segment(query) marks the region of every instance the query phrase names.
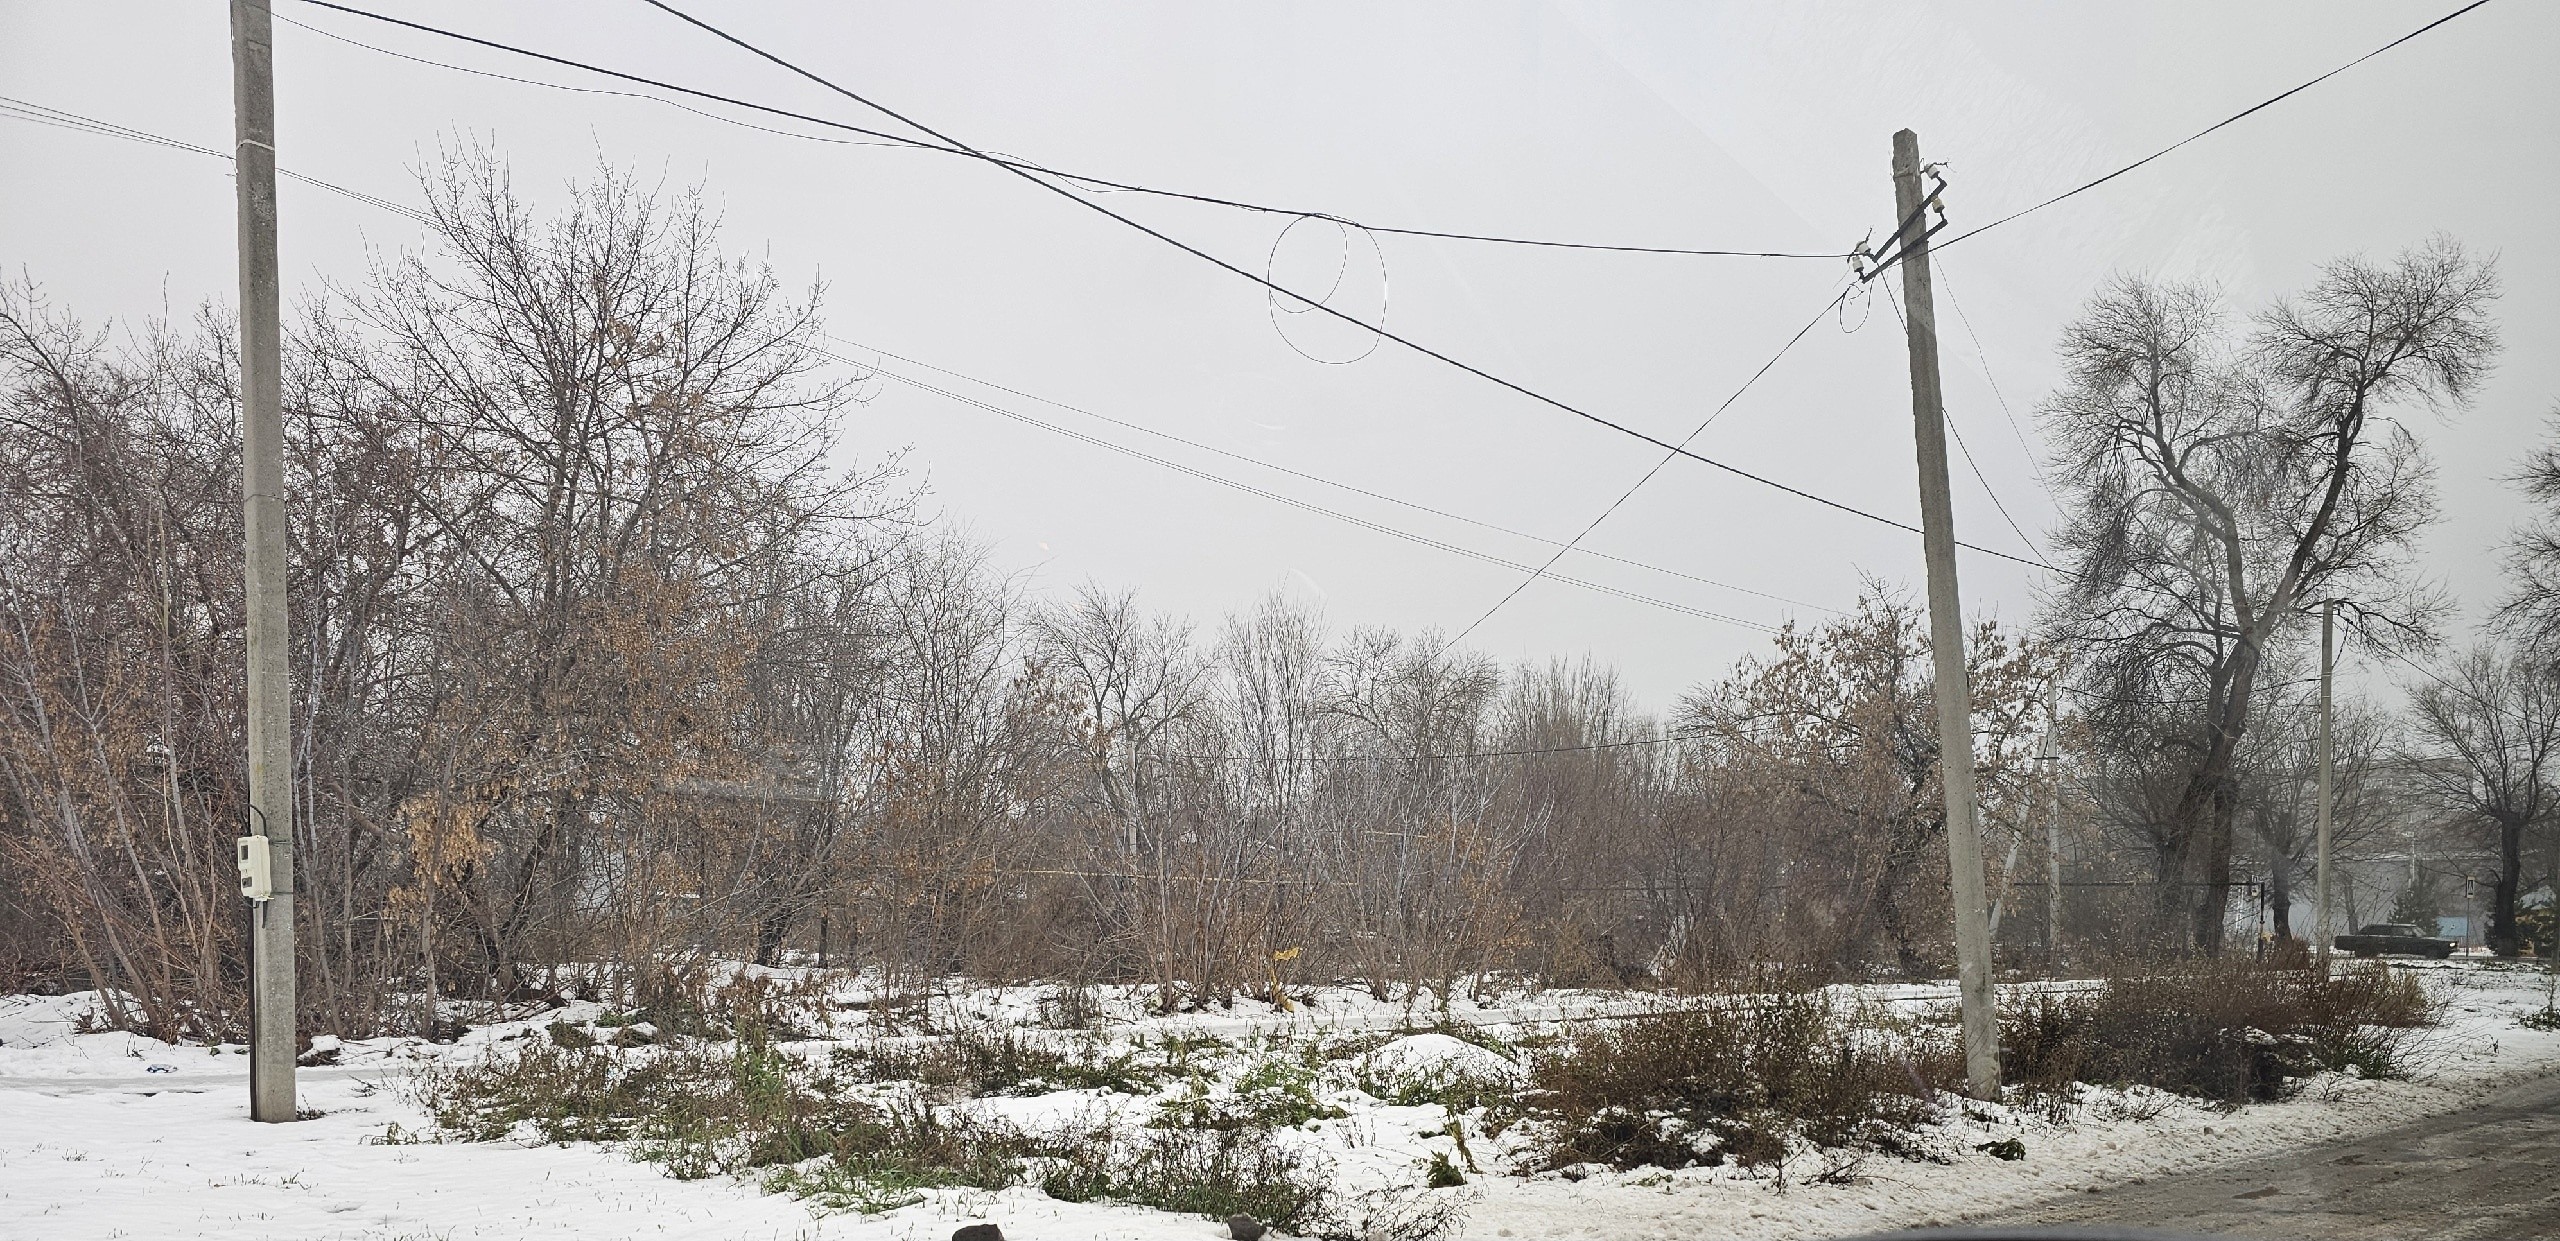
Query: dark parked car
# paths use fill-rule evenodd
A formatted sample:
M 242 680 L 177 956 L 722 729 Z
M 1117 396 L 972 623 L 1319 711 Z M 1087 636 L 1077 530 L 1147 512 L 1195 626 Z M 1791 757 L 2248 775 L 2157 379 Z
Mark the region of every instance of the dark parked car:
M 2353 934 L 2341 934 L 2334 939 L 2336 950 L 2367 958 L 2385 955 L 2424 956 L 2439 959 L 2449 957 L 2457 946 L 2454 940 L 2422 935 L 2416 926 L 2404 924 L 2370 924 Z

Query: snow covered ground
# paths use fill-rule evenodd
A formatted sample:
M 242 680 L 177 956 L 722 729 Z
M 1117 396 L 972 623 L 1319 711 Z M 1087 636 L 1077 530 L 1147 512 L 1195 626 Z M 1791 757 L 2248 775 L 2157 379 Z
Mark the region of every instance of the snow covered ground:
M 385 1141 L 430 1127 L 400 1087 L 418 1065 L 538 1037 L 560 1011 L 484 1026 L 450 1047 L 394 1039 L 344 1045 L 335 1065 L 301 1070 L 303 1106 L 322 1115 L 290 1126 L 255 1125 L 245 1118 L 246 1060 L 237 1048 L 176 1047 L 126 1033 L 77 1034 L 83 998 L 0 997 L 0 1238 L 216 1237 L 297 1238 L 859 1238 L 865 1241 L 939 1241 L 961 1222 L 996 1221 L 1012 1241 L 1214 1241 L 1225 1229 L 1206 1219 L 1123 1206 L 1056 1202 L 1034 1189 L 947 1192 L 885 1215 L 814 1214 L 805 1203 L 726 1178 L 682 1182 L 606 1147 Z M 2362 1133 L 2389 1123 L 2461 1107 L 2501 1083 L 2560 1069 L 2560 1033 L 2531 1030 L 2518 1020 L 2547 1003 L 2540 973 L 2457 961 L 2425 973 L 2446 999 L 2447 1025 L 2429 1034 L 2417 1081 L 2314 1080 L 2296 1099 L 2231 1113 L 2166 1099 L 2104 1101 L 2061 1125 L 1995 1108 L 1957 1119 L 1934 1139 L 1948 1163 L 1867 1158 L 1854 1184 L 1808 1184 L 1801 1166 L 1782 1183 L 1730 1167 L 1565 1176 L 1474 1175 L 1465 1188 L 1433 1191 L 1463 1205 L 1466 1238 L 1828 1237 L 1914 1225 Z M 1345 1190 L 1414 1182 L 1424 1158 L 1454 1152 L 1439 1106 L 1393 1107 L 1357 1092 L 1330 1092 L 1350 1115 L 1319 1122 L 1312 1133 Z M 1344 989 L 1288 1015 L 1257 1005 L 1165 1018 L 1140 1018 L 1133 1002 L 1106 997 L 1107 1021 L 1120 1035 L 1185 1033 L 1237 1042 L 1333 1032 L 1419 1030 L 1441 1019 Z M 1561 1022 L 1637 1011 L 1655 1001 L 1603 994 L 1549 993 L 1526 1002 L 1454 1003 L 1449 1019 L 1514 1035 Z M 1467 1061 L 1476 1072 L 1499 1072 L 1499 1057 L 1444 1034 L 1413 1033 L 1371 1053 L 1363 1071 L 1389 1077 Z M 974 991 L 944 1004 L 943 1021 L 964 1011 L 1002 1025 L 1035 1020 L 1037 991 Z M 1922 1008 L 1946 1003 L 1948 987 L 1856 988 L 1865 998 Z M 987 1106 L 1026 1116 L 1066 1105 L 1057 1098 L 989 1100 Z M 2023 1141 L 2026 1158 L 2003 1162 L 1974 1148 L 2007 1136 Z

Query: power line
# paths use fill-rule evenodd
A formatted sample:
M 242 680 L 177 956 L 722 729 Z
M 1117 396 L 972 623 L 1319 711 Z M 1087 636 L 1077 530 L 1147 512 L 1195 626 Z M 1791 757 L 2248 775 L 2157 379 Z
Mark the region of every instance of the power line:
M 2045 558 L 2033 539 L 2025 533 L 1991 484 L 1965 440 L 1955 419 L 1951 416 L 1943 416 L 1944 424 L 1955 440 L 1971 471 L 2010 529 L 2044 568 L 2057 572 L 2062 572 Z M 1891 285 L 1887 281 L 1886 296 L 1898 323 L 1908 329 Z
M 1919 528 L 1705 456 L 1498 375 L 1306 297 L 1046 179 L 1028 167 L 990 155 L 675 8 L 659 0 L 643 0 L 651 6 L 792 73 L 913 128 L 951 148 L 1001 168 L 1042 189 L 1139 232 L 1235 276 L 1503 388 L 1666 451 L 1800 498 L 1917 535 Z M 2005 552 L 1960 541 L 1958 546 L 2030 567 L 2053 568 Z M 344 8 L 325 0 L 304 0 L 335 9 Z
M 1818 323 L 1847 297 L 1847 284 L 1828 301 L 1766 361 L 1676 445 L 1618 495 L 1568 542 L 1562 545 L 1541 564 L 1445 643 L 1443 649 L 1455 646 L 1552 569 L 1563 556 L 1577 549 L 1583 540 L 1653 478 L 1793 349 Z
M 841 345 L 1121 428 L 1383 503 L 1524 540 L 1573 551 L 1586 556 L 1797 607 L 1837 615 L 1838 609 L 1578 546 L 1317 475 L 1008 386 L 842 337 L 828 336 Z M 904 378 L 874 364 L 850 363 L 905 382 Z
M 2124 696 L 2107 694 L 2082 688 L 2066 683 L 2058 683 L 2063 692 L 2093 701 L 2125 706 L 2173 706 L 2212 705 L 2219 700 L 2213 698 Z M 2318 682 L 2319 677 L 2314 676 L 2270 683 L 2253 687 L 2260 690 L 2273 690 Z
M 304 0 L 319 7 L 695 97 L 878 138 L 885 142 L 964 155 L 999 167 L 1230 272 L 1305 303 L 1307 299 L 1041 178 L 1041 172 L 1079 183 L 1273 213 L 1343 219 L 1329 213 L 1296 211 L 1202 195 L 1191 195 L 1047 169 L 966 146 L 798 66 L 655 0 L 648 3 L 724 40 L 938 139 L 941 145 L 758 104 L 322 0 Z M 1432 358 L 1563 411 L 1726 472 L 1824 506 L 1915 534 L 1918 528 L 1688 451 L 1495 375 L 1403 337 L 1373 327 L 1327 306 L 1307 304 Z M 2488 3 L 2476 1 L 2315 79 L 2271 98 L 2131 164 L 1941 244 L 1941 249 L 2107 182 Z M 1477 235 L 1368 226 L 1378 232 L 1656 253 L 1747 254 L 1775 257 L 1838 257 L 1842 256 L 1537 242 Z M 1959 540 L 1957 546 L 2025 566 L 2065 572 L 2053 566 Z M 353 192 L 312 180 L 316 186 L 357 197 Z
M 2020 210 L 1964 232 L 1935 248 L 1941 250 L 2107 183 L 2236 122 L 2310 88 L 2484 6 L 2491 0 L 2475 0 L 2348 62 L 2241 111 L 2117 169 Z
M 854 342 L 843 342 L 888 357 L 1105 422 L 1402 507 L 1602 559 L 1797 606 L 1837 614 L 1839 610 L 1601 552 L 1580 549 L 1549 539 L 1331 480 L 1012 389 Z M 1038 420 L 912 379 L 878 366 L 819 351 L 841 364 L 871 371 L 925 391 L 1056 433 L 1216 483 L 1395 537 L 1514 570 L 1528 570 L 1527 565 L 1397 529 L 1245 484 Z M 1 96 L 0 115 L 229 159 L 220 151 Z M 1762 632 L 1775 632 L 1772 626 L 1581 579 L 1552 574 L 1559 580 L 1601 593 Z M 280 174 L 431 225 L 427 215 L 385 200 L 278 168 Z
M 1275 214 L 1314 216 L 1380 231 L 1466 239 L 1503 240 L 1472 235 L 1363 225 L 1329 213 L 1296 211 L 1206 196 L 1181 194 L 1050 169 L 970 147 L 776 55 L 656 0 L 646 2 L 720 39 L 930 136 L 930 142 L 751 102 L 323 0 L 303 0 L 318 7 L 657 88 L 877 138 L 887 142 L 965 156 L 993 165 L 1241 278 L 1431 358 L 1546 405 L 1735 476 L 1855 516 L 1918 535 L 1919 528 L 1690 451 L 1502 377 L 1303 296 L 1043 178 L 1042 174 L 1084 184 L 1177 197 Z M 2053 567 L 1958 539 L 1958 547 L 2033 568 Z M 1675 252 L 1839 258 L 1843 255 L 1778 255 L 1774 252 L 1688 250 Z M 1571 247 L 1670 253 L 1668 248 L 1586 246 L 1581 243 L 1552 243 Z
M 2041 490 L 2058 511 L 2062 504 L 2045 473 L 2042 462 L 2028 442 L 1992 370 L 1984 344 L 1946 278 L 1947 271 L 1942 262 L 1933 259 L 1933 271 L 1939 286 L 1945 288 L 1951 305 L 1975 347 L 1978 365 Z
M 701 118 L 774 136 L 838 145 L 907 150 L 920 148 L 916 142 L 883 134 L 872 141 L 860 141 L 779 129 L 695 108 L 673 99 L 639 92 L 579 86 L 533 79 L 447 62 L 372 44 L 327 29 L 278 15 L 276 20 L 322 37 L 367 51 L 424 66 L 516 84 L 574 93 L 662 104 Z M 555 58 L 430 27 L 415 27 L 549 61 Z M 758 109 L 824 125 L 834 123 L 772 109 Z M 405 25 L 415 25 L 365 12 L 361 15 Z M 624 77 L 609 70 L 588 66 L 590 71 Z M 722 99 L 751 109 L 758 105 Z M 686 89 L 665 84 L 662 89 L 679 90 Z M 844 127 L 865 135 L 871 131 Z M 559 61 L 573 66 L 578 62 Z
M 1528 565 L 1457 544 L 1425 536 L 1259 487 L 1081 432 L 876 366 L 868 369 L 913 388 L 1043 430 L 1182 473 L 1198 479 L 1406 541 L 1516 571 L 1528 571 Z M 1776 632 L 1772 626 L 1583 579 L 1556 574 L 1554 579 L 1616 597 L 1764 633 Z M 848 366 L 866 368 L 864 363 L 819 349 L 818 354 Z
M 855 342 L 843 342 L 877 354 L 1119 426 L 1402 507 L 1559 548 L 1543 565 L 1535 567 L 1415 534 L 1259 488 L 1077 432 L 902 376 L 878 366 L 819 351 L 841 364 L 872 371 L 925 391 L 1042 429 L 1225 486 L 1411 542 L 1530 574 L 1503 602 L 1542 576 L 1627 600 L 1766 633 L 1777 631 L 1773 626 L 1552 572 L 1552 566 L 1567 551 L 1836 615 L 1840 610 L 1577 546 L 1599 519 L 1567 544 L 1314 475 L 1051 400 Z M 0 95 L 0 114 L 74 130 L 167 147 L 227 160 L 225 153 L 179 140 Z M 390 201 L 278 167 L 278 174 L 430 226 L 434 221 L 427 215 Z M 1776 362 L 1775 356 L 1716 411 L 1718 415 Z M 1802 329 L 1780 351 L 1779 358 L 1806 333 Z M 1491 615 L 1490 609 L 1467 628 L 1470 632 Z M 1645 480 L 1662 467 L 1658 463 Z
M 1399 336 L 1384 332 L 1332 308 L 1312 303 L 1281 286 L 1236 267 L 1098 205 L 1090 203 L 1086 205 L 1230 272 L 1351 323 L 1365 330 L 1372 331 L 1418 352 L 1538 401 L 1665 450 L 1668 454 L 1693 460 L 1727 473 L 1830 508 L 1914 534 L 1920 533 L 1915 526 L 1801 489 L 1693 452 L 1681 445 L 1672 444 L 1629 427 L 1584 411 L 1576 407 L 1502 378 Z M 19 105 L 18 109 L 0 110 L 0 114 L 17 115 L 23 119 L 127 139 L 175 148 L 226 160 L 231 158 L 225 153 L 167 137 L 125 127 L 33 104 L 0 97 L 0 101 Z M 425 214 L 399 204 L 285 169 L 279 168 L 279 174 L 295 180 L 404 217 L 415 222 L 432 225 L 432 219 Z M 510 51 L 524 51 L 470 36 L 457 34 L 363 11 L 332 3 L 327 0 L 305 0 L 305 2 L 361 16 L 372 17 L 398 25 L 411 26 L 433 33 L 441 34 Z M 1957 546 L 2029 567 L 2042 568 L 2050 567 L 2004 552 L 1959 540 Z M 1044 188 L 1057 189 L 999 158 L 972 151 L 975 157 L 1010 168 Z M 584 68 L 595 68 L 539 53 L 523 52 L 523 54 Z M 895 142 L 913 145 L 912 141 L 855 127 L 837 125 L 842 128 L 853 128 L 861 132 L 888 138 Z M 1747 589 L 1702 578 L 1695 579 L 1728 588 L 1757 594 Z M 1595 552 L 1583 552 L 1598 558 L 1616 560 L 1624 559 Z M 594 71 L 615 76 L 630 77 L 596 67 Z M 1501 563 L 1526 571 L 1529 567 L 1505 561 Z M 820 123 L 834 125 L 839 123 L 824 121 L 820 118 L 802 117 Z M 1822 607 L 1793 600 L 1783 600 L 1801 606 Z M 1732 619 L 1707 613 L 1711 619 Z M 636 79 L 655 85 L 664 85 L 647 79 Z M 1085 201 L 1068 195 L 1071 201 Z M 1820 608 L 1837 613 L 1838 609 Z M 729 102 L 725 97 L 711 96 Z M 481 72 L 474 70 L 464 70 L 468 72 Z M 574 90 L 582 88 L 562 88 Z
M 0 114 L 39 124 L 189 152 L 231 162 L 234 156 L 222 151 L 36 103 L 0 96 Z M 425 214 L 396 203 L 279 167 L 278 175 L 426 224 L 433 223 Z
M 2506 717 L 2529 728 L 2537 726 L 2532 719 L 2490 701 L 2469 688 L 2458 685 L 2389 646 L 2376 643 L 2373 648 L 2407 666 L 2441 687 L 2466 699 L 2493 713 Z
M 325 0 L 303 0 L 321 8 L 657 89 L 872 138 L 877 142 L 853 144 L 889 146 L 969 157 L 1025 173 L 1041 173 L 1083 186 L 1273 215 L 1322 219 L 1395 235 L 1540 248 L 1685 256 L 1841 260 L 1850 252 L 1813 252 L 1657 246 L 1583 242 L 1368 224 L 1332 212 L 1291 208 L 1122 181 L 1058 169 L 997 153 L 978 150 L 935 135 L 938 141 L 924 141 L 606 67 Z M 783 137 L 840 143 L 844 141 L 758 126 L 694 109 L 657 96 L 566 86 L 456 65 L 374 46 L 298 22 L 291 24 L 360 48 L 435 67 L 527 85 L 663 102 L 704 118 Z M 705 30 L 730 38 L 704 23 L 693 22 Z M 669 8 L 669 12 L 692 23 L 694 19 Z M 741 41 L 730 39 L 743 48 L 758 51 Z
M 1705 726 L 1689 726 L 1673 729 L 1661 735 L 1616 741 L 1506 750 L 1447 753 L 1419 753 L 1319 754 L 1287 759 L 1269 759 L 1276 765 L 1311 764 L 1317 762 L 1340 763 L 1407 763 L 1419 761 L 1448 762 L 1600 752 L 1668 744 L 1694 739 L 1708 731 Z M 1150 755 L 1164 761 L 1217 762 L 1251 762 L 1264 760 L 1265 756 L 1233 753 L 1185 754 Z

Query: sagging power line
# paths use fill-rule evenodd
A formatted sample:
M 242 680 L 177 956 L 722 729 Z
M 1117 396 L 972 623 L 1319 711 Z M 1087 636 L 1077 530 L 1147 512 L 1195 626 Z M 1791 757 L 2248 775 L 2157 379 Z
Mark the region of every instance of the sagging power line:
M 1386 503 L 1533 542 L 1664 575 L 1821 612 L 1838 614 L 1841 610 L 1578 546 L 1443 510 L 1283 466 L 983 380 L 857 342 L 843 341 L 848 346 L 1114 425 Z M 1251 494 L 1422 545 L 1515 570 L 1528 571 L 1530 566 L 1297 500 L 1025 416 L 900 375 L 881 366 L 820 351 L 834 361 L 1042 429 Z M 0 96 L 0 113 L 71 129 L 227 159 L 223 153 L 172 138 Z M 1551 572 L 1556 580 L 1635 602 L 1763 632 L 1775 632 L 1774 626 Z M 278 174 L 432 226 L 432 217 L 388 200 L 279 168 Z
M 1071 439 L 1128 456 L 1211 483 L 1408 542 L 1515 571 L 1528 572 L 1530 565 L 1409 531 L 1206 471 L 1189 465 L 1063 427 L 1005 407 L 874 366 L 870 369 L 906 386 Z M 1699 618 L 1766 633 L 1776 632 L 1777 627 L 1579 578 L 1550 573 L 1552 578 L 1589 590 Z M 818 354 L 850 367 L 865 367 L 860 361 L 822 350 Z
M 189 152 L 233 163 L 234 157 L 229 153 L 157 134 L 23 100 L 0 96 L 0 115 L 45 125 Z M 427 215 L 394 202 L 278 167 L 278 175 L 424 224 L 433 223 Z
M 2218 121 L 2190 135 L 2091 180 L 1955 236 L 1937 247 L 1941 250 L 2054 205 L 2134 171 L 2181 148 L 2394 49 L 2486 5 L 2490 0 L 2473 1 L 2350 61 Z
M 839 345 L 1094 420 L 1105 424 L 1415 512 L 1605 561 L 1809 610 L 1838 615 L 1840 609 L 1579 546 L 1577 542 L 1561 541 L 1348 483 L 1108 415 L 896 353 L 871 344 L 830 336 Z M 907 379 L 877 364 L 853 363 L 904 383 Z
M 1706 456 L 1496 374 L 1444 352 L 1311 299 L 1105 205 L 1090 200 L 1024 166 L 993 156 L 799 65 L 657 0 L 643 1 L 711 35 L 947 145 L 1003 169 L 1034 186 L 1101 215 L 1212 266 L 1420 354 L 1528 398 L 1652 446 L 1799 498 L 1914 534 L 1921 534 L 1920 528 Z M 2051 568 L 2005 552 L 1958 540 L 1957 546 L 2030 567 Z M 327 0 L 304 0 L 334 8 Z
M 1372 224 L 1333 211 L 1286 207 L 1124 181 L 1050 167 L 997 152 L 982 151 L 945 140 L 922 140 L 740 98 L 325 0 L 303 0 L 314 6 L 427 34 L 729 106 L 863 136 L 875 141 L 859 144 L 928 151 L 971 158 L 1021 171 L 1049 175 L 1077 185 L 1277 216 L 1322 219 L 1387 234 L 1525 247 L 1675 256 L 1763 258 L 1837 261 L 1849 257 L 1847 252 L 1665 246 L 1575 241 Z M 662 97 L 578 87 L 523 78 L 447 63 L 375 46 L 300 22 L 292 25 L 370 51 L 434 67 L 532 86 L 661 102 L 705 118 L 787 138 L 841 143 L 841 140 L 754 125 L 685 106 Z

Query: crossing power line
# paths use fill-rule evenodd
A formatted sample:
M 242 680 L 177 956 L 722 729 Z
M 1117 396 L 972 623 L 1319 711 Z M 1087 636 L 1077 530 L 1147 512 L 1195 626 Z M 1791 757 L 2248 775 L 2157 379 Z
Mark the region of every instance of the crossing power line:
M 1830 299 L 1767 360 L 1675 446 L 1635 480 L 1577 532 L 1571 541 L 1561 545 L 1541 564 L 1444 644 L 1444 648 L 1454 647 L 1550 571 L 1565 555 L 1578 549 L 1581 543 L 1674 459 L 1794 348 L 1801 340 L 1845 299 L 1849 289 L 1845 286 Z
M 905 386 L 1070 439 L 1137 459 L 1210 483 L 1415 544 L 1524 573 L 1531 565 L 1402 529 L 1231 478 L 1053 423 L 1015 410 L 875 365 L 870 369 Z M 1598 593 L 1764 633 L 1776 632 L 1774 626 L 1563 574 L 1549 574 L 1555 579 Z M 821 349 L 820 355 L 858 369 L 866 363 Z
M 945 140 L 923 140 L 719 93 L 326 0 L 302 0 L 313 6 L 426 34 L 702 100 L 865 137 L 874 141 L 850 144 L 920 150 L 970 158 L 1022 172 L 1046 175 L 1081 186 L 1278 216 L 1321 219 L 1386 234 L 1536 248 L 1674 256 L 1764 258 L 1838 261 L 1850 257 L 1850 252 L 1690 247 L 1590 242 L 1372 224 L 1330 211 L 1289 207 L 1118 180 L 1046 166 L 999 152 L 977 150 Z M 783 137 L 844 144 L 843 140 L 756 125 L 687 106 L 662 97 L 622 91 L 603 91 L 512 76 L 387 49 L 295 21 L 296 26 L 356 47 L 433 67 L 531 86 L 660 102 L 708 119 Z
M 1282 208 L 1059 171 L 971 146 L 660 0 L 644 2 L 734 46 L 926 135 L 920 139 L 748 101 L 324 0 L 302 0 L 314 6 L 677 93 L 907 145 L 971 158 L 990 164 L 1272 292 L 1538 402 L 1702 464 L 1816 504 L 1915 534 L 1918 527 L 1687 450 L 1503 377 L 1308 298 L 1074 192 L 1068 185 L 1081 184 L 1284 215 L 1322 218 L 1382 231 L 1531 244 L 1532 240 L 1365 225 L 1333 213 Z M 2101 185 L 2488 3 L 2477 1 L 2304 84 L 2290 89 L 2110 173 L 1937 245 L 1939 249 Z M 1836 258 L 1843 255 L 1556 243 L 1570 248 Z M 1959 540 L 1959 548 L 2033 568 L 2069 573 L 2047 563 Z
M 846 338 L 827 337 L 842 346 L 1083 417 L 1101 423 L 1411 511 L 1593 558 L 1835 616 L 1843 610 L 1583 547 L 1369 489 L 1101 413 Z M 847 362 L 903 383 L 907 380 L 878 363 Z
M 1316 302 L 1070 191 L 1061 182 L 1160 195 L 1274 214 L 1315 217 L 1357 224 L 1333 213 L 1292 210 L 1057 171 L 969 146 L 657 0 L 644 1 L 713 35 L 929 136 L 929 141 L 767 106 L 322 0 L 304 0 L 319 7 L 703 99 L 876 138 L 888 144 L 936 150 L 993 164 L 1246 280 L 1514 392 L 1664 450 L 1813 503 L 1916 534 L 1915 526 L 1701 455 L 1514 382 Z M 2487 4 L 2476 1 L 2322 75 L 2265 100 L 2121 168 L 1942 243 L 1941 249 L 2101 185 Z M 1658 253 L 1747 254 L 1774 257 L 1841 257 L 1831 254 L 1709 250 L 1568 243 L 1363 225 L 1374 231 L 1477 240 Z M 1959 548 L 2076 577 L 2065 569 L 1959 540 Z M 309 178 L 296 179 L 421 220 L 425 217 L 393 204 Z M 166 140 L 162 143 L 221 157 L 219 152 Z M 97 131 L 120 137 L 142 138 L 101 127 Z M 45 119 L 20 112 L 24 119 Z
M 1936 247 L 1941 250 L 2054 205 L 2116 179 L 2286 99 L 2307 90 L 2487 5 L 2491 0 L 2473 1 L 2335 68 L 2222 119 L 2198 131 L 2116 169 L 2019 210 L 1963 232 Z
M 1801 499 L 1917 535 L 1919 527 L 1709 457 L 1502 376 L 1300 294 L 1101 203 L 1094 202 L 1028 168 L 988 154 L 829 79 L 658 0 L 642 1 L 719 39 L 928 136 L 935 141 L 1002 168 L 1030 184 L 1105 217 L 1205 263 L 1309 308 L 1539 403 L 1687 459 Z M 1957 546 L 2030 567 L 2049 567 L 1999 550 L 1959 541 Z M 303 0 L 337 9 L 329 0 Z
M 216 149 L 23 100 L 0 96 L 0 114 L 44 125 L 173 149 L 233 162 L 235 156 Z M 278 167 L 277 175 L 422 223 L 432 223 L 427 215 L 394 202 Z
M 1026 392 L 862 343 L 828 337 L 842 345 L 1112 425 L 1381 502 L 1555 548 L 1680 579 L 1824 613 L 1839 614 L 1839 609 L 1591 549 L 1533 534 L 1338 481 Z M 1316 505 L 1072 430 L 902 375 L 884 366 L 821 350 L 831 360 L 962 404 L 1223 486 L 1422 545 L 1525 573 L 1531 566 Z M 0 96 L 0 114 L 70 129 L 227 159 L 224 153 L 164 136 Z M 1765 632 L 1775 632 L 1774 626 L 1560 574 L 1547 574 L 1557 580 L 1602 593 L 1684 614 Z M 278 174 L 424 224 L 433 224 L 431 217 L 388 200 L 279 168 Z

